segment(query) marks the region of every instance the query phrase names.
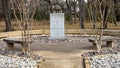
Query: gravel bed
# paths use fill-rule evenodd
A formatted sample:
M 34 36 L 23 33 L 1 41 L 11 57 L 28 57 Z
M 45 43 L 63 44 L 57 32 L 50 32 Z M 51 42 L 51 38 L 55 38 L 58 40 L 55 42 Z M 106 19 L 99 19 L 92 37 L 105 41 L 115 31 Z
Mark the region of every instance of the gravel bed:
M 32 39 L 34 43 L 72 43 L 83 42 L 87 42 L 88 40 L 88 38 L 87 37 L 73 36 L 65 36 L 65 38 L 63 39 L 49 39 L 49 36 L 33 36 Z
M 26 55 L 20 54 L 22 53 L 14 50 L 2 49 L 0 49 L 0 68 L 35 68 L 40 61 L 41 57 L 37 55 L 32 55 L 32 54 L 28 56 Z
M 120 68 L 120 54 L 108 54 L 106 55 L 105 55 L 97 57 L 91 57 L 89 61 L 90 63 L 90 68 Z

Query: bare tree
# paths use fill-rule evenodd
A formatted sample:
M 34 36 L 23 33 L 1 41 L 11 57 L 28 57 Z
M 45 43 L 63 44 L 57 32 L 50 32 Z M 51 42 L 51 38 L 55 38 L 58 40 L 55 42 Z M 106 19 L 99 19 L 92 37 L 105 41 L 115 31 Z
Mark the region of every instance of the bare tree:
M 109 0 L 97 0 L 99 10 L 100 16 L 98 17 L 101 24 L 100 25 L 100 36 L 98 40 L 97 36 L 96 34 L 95 42 L 97 46 L 97 51 L 100 52 L 102 43 L 102 39 L 103 33 L 104 23 L 106 23 L 108 18 L 108 16 L 111 10 L 111 5 L 108 9 L 107 7 L 109 3 L 110 5 L 112 2 L 112 0 L 107 1 Z
M 5 20 L 6 30 L 4 31 L 11 31 L 12 30 L 11 25 L 11 13 L 10 8 L 11 10 L 10 5 L 10 0 L 2 0 L 2 3 L 4 15 Z
M 53 7 L 52 9 L 53 4 L 52 6 L 52 0 L 43 0 L 47 2 L 48 2 L 51 13 L 53 13 Z
M 30 25 L 31 25 L 33 21 L 33 17 L 35 13 L 37 5 L 39 4 L 39 0 L 34 0 L 36 1 L 32 0 L 11 0 L 12 10 L 14 11 L 14 15 L 17 21 L 17 22 L 19 25 L 21 31 L 23 44 L 22 45 L 22 51 L 24 54 L 28 54 L 30 51 L 30 44 L 29 46 L 30 42 L 30 34 L 29 36 Z M 19 16 L 17 14 L 18 12 Z
M 71 6 L 71 2 L 70 1 L 72 0 L 66 0 L 67 10 L 67 11 L 69 18 L 69 24 L 72 24 L 72 15 Z
M 117 26 L 117 18 L 119 18 L 119 13 L 118 15 L 119 9 L 119 5 L 120 1 L 118 0 L 113 0 L 114 9 L 113 7 L 114 11 L 113 9 L 114 19 L 114 21 L 113 19 L 115 26 Z
M 88 7 L 86 7 L 89 18 L 90 24 L 93 20 L 93 28 L 96 29 L 96 15 L 97 17 L 96 13 L 97 9 L 96 11 L 97 8 L 96 5 L 97 3 L 96 2 L 98 1 L 94 0 L 96 1 L 92 0 L 87 0 L 87 5 L 86 6 Z
M 78 0 L 79 4 L 80 14 L 80 19 L 81 29 L 84 29 L 85 28 L 84 23 L 84 0 Z

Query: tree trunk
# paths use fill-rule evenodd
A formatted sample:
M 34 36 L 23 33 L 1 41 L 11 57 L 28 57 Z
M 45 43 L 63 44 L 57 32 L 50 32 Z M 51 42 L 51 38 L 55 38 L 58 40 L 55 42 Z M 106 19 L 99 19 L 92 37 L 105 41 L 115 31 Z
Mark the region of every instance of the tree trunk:
M 96 29 L 96 4 L 95 6 L 96 2 L 93 3 L 94 5 L 92 12 L 93 10 L 93 28 Z
M 79 2 L 80 14 L 80 21 L 81 29 L 84 29 L 84 0 L 78 0 Z
M 76 25 L 77 21 L 77 17 L 76 6 L 76 1 L 74 0 L 74 22 Z
M 70 1 L 68 0 L 66 0 L 66 2 L 68 10 L 67 9 L 69 18 L 69 24 L 72 24 L 72 14 L 71 10 Z
M 113 0 L 114 2 L 114 23 L 116 27 L 117 25 L 117 18 L 119 18 L 118 15 L 119 17 L 118 10 L 118 6 L 117 8 L 119 1 L 120 0 Z
M 11 18 L 10 5 L 10 0 L 2 0 L 2 2 L 4 14 L 5 18 L 4 16 L 5 19 L 5 23 L 6 27 L 5 31 L 11 31 L 12 30 L 11 27 Z
M 53 13 L 52 4 L 51 5 L 51 0 L 47 1 L 49 2 L 50 8 L 51 13 Z
M 106 29 L 107 29 L 107 17 L 108 11 L 108 7 L 106 5 L 105 9 L 105 13 L 103 19 L 104 17 L 103 22 L 103 28 Z

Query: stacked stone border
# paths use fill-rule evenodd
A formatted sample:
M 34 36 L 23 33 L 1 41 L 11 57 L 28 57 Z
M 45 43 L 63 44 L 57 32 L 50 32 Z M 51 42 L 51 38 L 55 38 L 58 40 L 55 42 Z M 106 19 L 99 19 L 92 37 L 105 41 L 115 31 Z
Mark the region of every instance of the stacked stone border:
M 90 68 L 90 61 L 89 63 L 90 57 L 84 57 L 83 60 L 83 64 L 84 68 Z

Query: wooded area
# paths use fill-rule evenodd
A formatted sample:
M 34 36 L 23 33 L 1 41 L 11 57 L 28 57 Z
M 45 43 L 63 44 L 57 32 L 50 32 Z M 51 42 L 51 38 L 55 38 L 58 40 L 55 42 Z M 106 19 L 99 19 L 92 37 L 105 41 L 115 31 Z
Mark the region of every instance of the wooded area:
M 112 1 L 108 0 L 85 0 L 87 1 L 81 0 L 39 0 L 39 5 L 37 5 L 35 11 L 35 15 L 33 17 L 34 20 L 39 20 L 37 21 L 43 20 L 41 21 L 45 20 L 49 20 L 49 14 L 51 13 L 58 12 L 56 13 L 61 12 L 65 13 L 65 18 L 69 23 L 70 24 L 74 24 L 72 23 L 76 24 L 78 20 L 79 21 L 80 21 L 81 26 L 80 27 L 81 29 L 85 28 L 84 26 L 84 22 L 87 21 L 93 22 L 94 23 L 93 27 L 95 28 L 96 22 L 100 21 L 102 18 L 100 17 L 101 13 L 103 14 L 104 13 L 103 19 L 104 18 L 103 24 L 104 22 L 103 28 L 107 28 L 107 22 L 111 22 L 115 24 L 116 27 L 117 25 L 117 21 L 120 21 L 120 0 L 110 0 Z M 16 19 L 15 15 L 16 13 L 16 17 L 17 16 L 19 20 L 20 18 L 20 12 L 15 13 L 15 14 L 14 13 L 14 11 L 19 11 L 19 9 L 16 4 L 20 4 L 18 3 L 13 3 L 9 0 L 0 0 L 0 17 L 1 21 L 3 18 L 5 21 L 6 27 L 6 31 L 11 31 L 12 29 L 11 24 L 11 20 L 16 20 Z M 13 4 L 14 6 L 16 8 L 13 8 Z M 102 10 L 106 9 L 105 10 L 105 11 Z M 100 12 L 101 9 L 102 12 Z M 31 8 L 30 11 L 31 13 Z M 18 0 L 14 0 L 16 1 Z M 25 1 L 27 0 L 23 0 Z M 36 2 L 35 0 L 34 2 Z

